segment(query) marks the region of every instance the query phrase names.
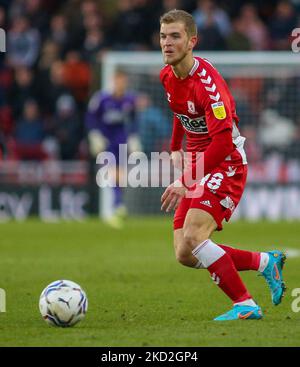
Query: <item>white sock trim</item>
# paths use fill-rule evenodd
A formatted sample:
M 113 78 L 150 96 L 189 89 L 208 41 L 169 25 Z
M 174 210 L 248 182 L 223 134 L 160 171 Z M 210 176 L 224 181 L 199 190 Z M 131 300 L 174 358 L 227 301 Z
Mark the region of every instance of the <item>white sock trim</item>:
M 257 306 L 257 305 L 253 299 L 251 298 L 249 299 L 248 299 L 244 301 L 236 303 L 234 303 L 234 307 L 235 305 L 246 306 L 250 306 L 254 307 Z
M 207 268 L 215 262 L 225 254 L 225 251 L 220 247 L 212 241 L 209 238 L 198 245 L 192 252 L 195 257 L 201 262 L 205 268 Z
M 203 264 L 199 259 L 198 261 L 194 267 L 194 268 L 199 269 L 205 269 L 205 268 Z
M 269 261 L 269 254 L 264 252 L 261 252 L 260 255 L 260 262 L 258 270 L 259 272 L 263 272 L 267 266 Z

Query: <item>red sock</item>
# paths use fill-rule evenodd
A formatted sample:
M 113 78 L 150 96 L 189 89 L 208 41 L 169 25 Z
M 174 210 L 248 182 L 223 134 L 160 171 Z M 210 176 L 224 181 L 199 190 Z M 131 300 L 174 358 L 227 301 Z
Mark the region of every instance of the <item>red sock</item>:
M 239 275 L 232 259 L 229 254 L 225 253 L 225 254 L 212 264 L 208 268 L 212 278 L 216 283 L 231 300 L 235 303 L 244 301 L 247 299 L 252 298 L 248 292 Z
M 218 244 L 218 246 L 222 248 L 232 259 L 236 268 L 238 271 L 249 270 L 258 270 L 260 263 L 260 253 L 258 252 L 254 252 L 236 249 L 228 246 Z

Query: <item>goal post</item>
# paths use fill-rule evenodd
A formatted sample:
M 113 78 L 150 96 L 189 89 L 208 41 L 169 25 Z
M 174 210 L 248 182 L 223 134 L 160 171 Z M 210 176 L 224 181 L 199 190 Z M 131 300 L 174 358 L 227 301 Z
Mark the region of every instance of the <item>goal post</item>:
M 225 52 L 205 52 L 199 53 L 195 52 L 195 56 L 205 58 L 212 62 L 222 73 L 224 77 L 230 76 L 238 74 L 240 69 L 248 70 L 252 75 L 265 76 L 274 76 L 276 72 L 280 71 L 284 73 L 291 72 L 299 72 L 299 55 L 295 53 L 287 51 L 253 52 Z M 115 52 L 111 51 L 104 54 L 102 59 L 101 84 L 101 88 L 107 90 L 111 89 L 112 78 L 116 69 L 122 67 L 130 73 L 138 72 L 147 73 L 156 73 L 158 79 L 160 69 L 164 66 L 161 52 L 156 51 L 150 52 Z

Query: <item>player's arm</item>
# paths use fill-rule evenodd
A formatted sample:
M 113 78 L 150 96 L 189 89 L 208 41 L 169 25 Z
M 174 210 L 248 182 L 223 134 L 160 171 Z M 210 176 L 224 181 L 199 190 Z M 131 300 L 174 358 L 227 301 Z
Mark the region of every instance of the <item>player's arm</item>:
M 101 129 L 102 125 L 101 114 L 101 94 L 98 90 L 91 98 L 88 105 L 88 108 L 85 115 L 85 125 L 87 132 L 89 147 L 91 155 L 95 157 L 98 154 L 106 149 L 108 142 L 103 134 Z
M 179 119 L 174 114 L 173 121 L 173 127 L 171 140 L 170 147 L 171 152 L 173 152 L 178 151 L 182 149 L 182 143 L 185 131 Z
M 182 149 L 182 143 L 184 135 L 184 129 L 180 121 L 176 116 L 174 113 L 173 122 L 173 127 L 170 146 L 171 154 L 171 159 L 174 166 L 178 169 L 183 170 L 184 162 L 184 153 Z
M 171 139 L 170 146 L 171 153 L 179 151 L 182 149 L 182 144 L 184 133 L 184 129 L 180 121 L 176 116 L 174 113 L 173 118 L 173 126 Z M 167 92 L 166 87 L 168 76 L 167 67 L 165 67 L 161 70 L 160 75 L 160 80 L 166 92 Z
M 174 114 L 173 123 L 173 128 L 170 147 L 171 151 L 171 156 L 172 162 L 175 167 L 181 171 L 183 171 L 185 164 L 184 157 L 184 153 L 182 147 L 182 143 L 185 132 L 183 127 L 179 119 Z M 186 189 L 184 186 L 178 187 L 174 187 L 174 183 L 166 189 L 161 198 L 161 210 L 165 210 L 167 212 L 178 206 L 182 198 L 185 194 Z
M 180 121 L 176 116 L 174 113 L 173 118 L 173 124 L 171 140 L 170 145 L 171 154 L 175 157 L 182 149 L 182 144 L 184 133 L 184 129 Z M 160 75 L 160 80 L 167 93 L 166 87 L 168 76 L 167 67 L 165 67 L 161 70 Z

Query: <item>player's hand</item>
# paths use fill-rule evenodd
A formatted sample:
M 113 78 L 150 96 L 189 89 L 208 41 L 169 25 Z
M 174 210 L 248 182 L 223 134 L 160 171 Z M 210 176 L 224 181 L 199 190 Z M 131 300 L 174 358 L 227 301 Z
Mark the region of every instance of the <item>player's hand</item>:
M 137 152 L 141 152 L 142 150 L 142 145 L 140 139 L 136 134 L 133 134 L 129 136 L 127 141 L 128 147 L 129 154 L 130 153 Z
M 95 130 L 91 130 L 88 135 L 89 146 L 91 155 L 94 157 L 95 157 L 101 152 L 105 150 L 108 145 L 108 141 L 107 140 L 100 131 Z
M 176 210 L 185 194 L 187 190 L 179 180 L 178 180 L 173 183 L 167 187 L 161 198 L 161 210 L 163 210 L 169 213 L 172 209 Z
M 174 167 L 180 170 L 181 171 L 183 171 L 185 166 L 186 166 L 187 162 L 184 155 L 184 151 L 181 149 L 182 150 L 174 151 L 171 154 L 171 159 Z

